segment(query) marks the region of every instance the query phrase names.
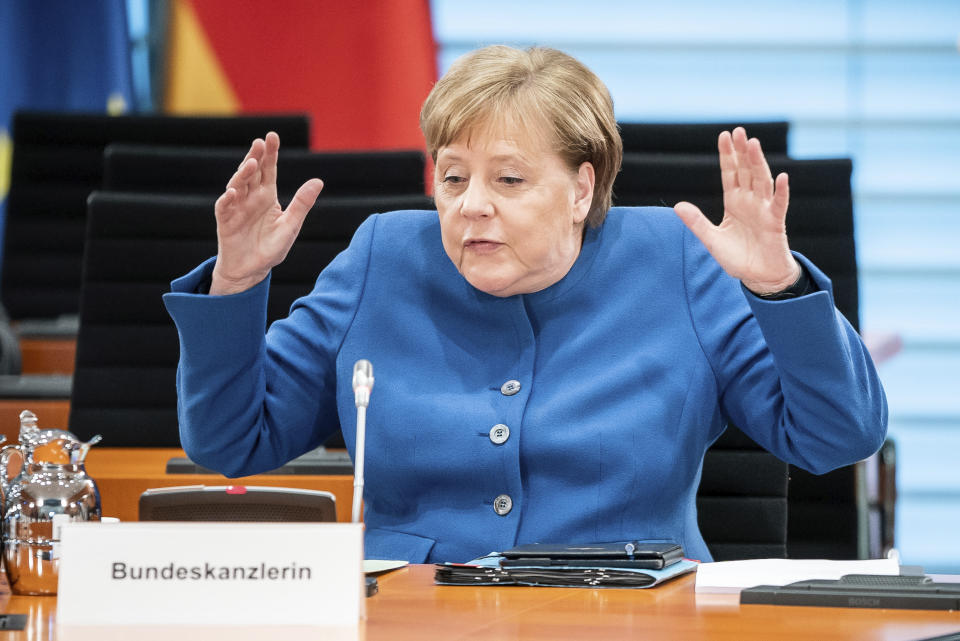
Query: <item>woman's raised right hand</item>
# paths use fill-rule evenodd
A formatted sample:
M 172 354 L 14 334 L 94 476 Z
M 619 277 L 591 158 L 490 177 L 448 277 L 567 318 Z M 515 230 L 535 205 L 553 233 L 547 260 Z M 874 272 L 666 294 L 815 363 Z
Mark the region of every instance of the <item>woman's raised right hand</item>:
M 309 180 L 300 187 L 286 209 L 282 210 L 277 195 L 277 169 L 279 136 L 271 131 L 264 139 L 256 139 L 223 193 L 215 203 L 215 213 L 217 224 L 218 252 L 210 289 L 211 295 L 224 295 L 242 292 L 261 282 L 275 265 L 283 261 L 295 241 L 304 220 L 323 187 L 322 181 L 316 178 Z

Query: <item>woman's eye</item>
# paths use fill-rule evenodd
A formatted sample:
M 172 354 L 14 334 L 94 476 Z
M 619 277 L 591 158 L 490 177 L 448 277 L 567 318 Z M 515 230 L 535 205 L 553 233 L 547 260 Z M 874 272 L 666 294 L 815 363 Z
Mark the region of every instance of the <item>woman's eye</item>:
M 501 176 L 500 181 L 508 185 L 517 185 L 523 182 L 523 178 L 512 176 Z
M 463 177 L 454 175 L 448 175 L 443 178 L 443 182 L 449 184 L 460 184 L 466 180 Z

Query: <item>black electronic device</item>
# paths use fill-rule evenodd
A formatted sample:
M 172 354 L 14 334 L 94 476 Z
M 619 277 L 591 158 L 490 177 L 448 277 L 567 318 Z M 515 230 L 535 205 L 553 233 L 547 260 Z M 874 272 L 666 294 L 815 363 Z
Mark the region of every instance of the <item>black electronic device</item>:
M 782 586 L 763 585 L 741 590 L 740 604 L 804 605 L 811 606 L 899 609 L 944 610 L 960 610 L 960 584 L 935 582 L 928 576 L 870 575 L 847 575 L 838 580 L 810 580 L 797 582 Z
M 504 559 L 500 562 L 501 567 L 518 567 L 527 566 L 550 567 L 595 567 L 620 568 L 662 569 L 681 560 L 683 556 L 682 546 L 669 542 L 625 541 L 619 542 L 588 544 L 560 544 L 536 543 L 523 545 L 502 552 Z
M 139 502 L 139 521 L 217 521 L 240 522 L 336 522 L 335 496 L 328 492 L 296 488 L 246 486 L 242 485 L 226 486 L 196 486 L 151 488 L 142 493 Z
M 25 630 L 28 619 L 28 614 L 0 614 L 0 631 L 4 631 Z

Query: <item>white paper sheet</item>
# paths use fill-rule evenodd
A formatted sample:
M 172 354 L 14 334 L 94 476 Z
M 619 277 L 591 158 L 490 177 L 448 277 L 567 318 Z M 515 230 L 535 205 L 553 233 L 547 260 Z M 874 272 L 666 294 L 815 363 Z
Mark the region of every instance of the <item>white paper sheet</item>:
M 798 581 L 815 579 L 836 580 L 848 574 L 896 575 L 900 573 L 899 560 L 895 558 L 886 559 L 843 561 L 822 560 L 766 559 L 704 563 L 699 566 L 696 578 L 696 592 L 738 592 L 744 588 L 760 585 L 784 585 Z

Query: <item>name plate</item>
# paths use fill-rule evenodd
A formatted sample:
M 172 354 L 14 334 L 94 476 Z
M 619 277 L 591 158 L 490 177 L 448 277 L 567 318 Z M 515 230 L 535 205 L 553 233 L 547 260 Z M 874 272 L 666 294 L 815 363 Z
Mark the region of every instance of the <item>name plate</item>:
M 356 627 L 364 612 L 363 531 L 361 524 L 329 523 L 192 523 L 134 522 L 109 524 L 73 523 L 62 526 L 61 535 L 57 614 L 58 626 L 142 625 L 264 625 Z

